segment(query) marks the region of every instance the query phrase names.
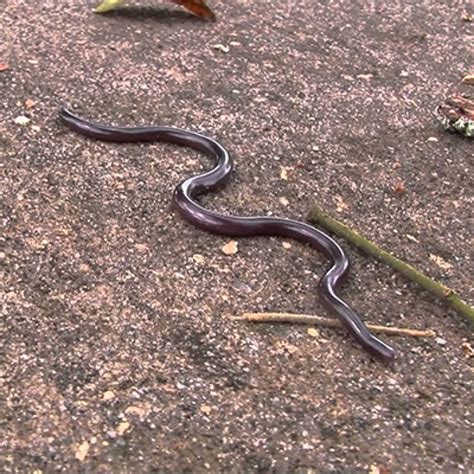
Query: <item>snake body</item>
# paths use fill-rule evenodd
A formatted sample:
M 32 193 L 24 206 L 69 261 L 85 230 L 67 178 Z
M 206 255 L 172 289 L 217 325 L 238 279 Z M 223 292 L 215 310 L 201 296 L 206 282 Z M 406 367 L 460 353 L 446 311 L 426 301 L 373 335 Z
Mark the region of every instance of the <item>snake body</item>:
M 228 181 L 233 169 L 233 163 L 230 155 L 222 145 L 213 139 L 198 133 L 178 128 L 162 126 L 118 127 L 91 122 L 83 119 L 64 108 L 59 113 L 61 121 L 72 130 L 87 137 L 103 141 L 120 142 L 165 142 L 191 148 L 207 155 L 215 160 L 215 165 L 212 170 L 185 180 L 175 188 L 173 199 L 174 205 L 184 219 L 202 230 L 216 234 L 239 237 L 252 236 L 278 236 L 295 239 L 308 244 L 320 251 L 332 262 L 332 266 L 321 279 L 318 285 L 318 292 L 322 302 L 329 311 L 338 316 L 348 331 L 359 344 L 370 353 L 386 361 L 393 361 L 395 354 L 393 349 L 370 333 L 356 312 L 336 294 L 350 267 L 348 257 L 336 241 L 320 230 L 303 222 L 283 218 L 266 216 L 258 217 L 242 217 L 222 214 L 202 207 L 195 199 L 199 195 L 216 189 Z

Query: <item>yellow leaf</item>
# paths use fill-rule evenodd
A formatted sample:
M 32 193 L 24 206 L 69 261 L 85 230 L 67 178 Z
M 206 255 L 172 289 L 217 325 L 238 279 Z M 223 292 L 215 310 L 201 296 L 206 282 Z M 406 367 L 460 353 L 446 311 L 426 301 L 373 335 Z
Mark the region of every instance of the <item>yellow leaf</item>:
M 320 336 L 319 330 L 318 330 L 315 328 L 309 328 L 307 331 L 308 335 L 315 338 Z
M 114 9 L 121 4 L 123 0 L 104 0 L 95 8 L 92 10 L 96 13 L 104 13 Z

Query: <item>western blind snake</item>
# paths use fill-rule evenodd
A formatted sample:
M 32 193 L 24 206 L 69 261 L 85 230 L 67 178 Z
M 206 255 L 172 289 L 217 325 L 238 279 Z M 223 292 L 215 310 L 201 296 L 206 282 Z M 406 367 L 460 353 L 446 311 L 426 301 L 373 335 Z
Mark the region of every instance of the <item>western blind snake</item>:
M 87 137 L 103 141 L 118 142 L 165 142 L 192 148 L 215 159 L 215 165 L 212 170 L 185 180 L 175 188 L 173 199 L 174 205 L 184 219 L 203 230 L 216 234 L 236 237 L 255 236 L 278 236 L 290 238 L 309 244 L 321 252 L 332 262 L 332 266 L 321 279 L 318 285 L 318 292 L 322 302 L 329 311 L 337 315 L 354 339 L 370 353 L 387 361 L 393 360 L 395 356 L 394 350 L 382 341 L 370 333 L 355 311 L 348 306 L 336 293 L 342 281 L 349 271 L 350 265 L 347 255 L 335 240 L 320 230 L 306 223 L 283 218 L 265 216 L 259 217 L 241 217 L 221 214 L 203 207 L 195 201 L 196 196 L 215 189 L 228 181 L 233 169 L 233 162 L 227 150 L 215 140 L 198 133 L 182 129 L 163 126 L 119 127 L 100 124 L 84 120 L 63 107 L 59 113 L 61 121 L 72 130 Z

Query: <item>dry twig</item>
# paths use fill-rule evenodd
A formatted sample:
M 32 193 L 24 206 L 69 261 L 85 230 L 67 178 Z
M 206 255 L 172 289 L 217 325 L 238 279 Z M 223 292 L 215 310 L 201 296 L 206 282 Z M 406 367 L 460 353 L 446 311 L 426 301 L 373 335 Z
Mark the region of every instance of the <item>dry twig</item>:
M 282 322 L 295 323 L 312 324 L 337 328 L 342 327 L 342 323 L 338 320 L 312 315 L 285 313 L 265 313 L 244 313 L 240 316 L 231 316 L 231 320 L 242 320 L 252 322 Z M 365 325 L 370 330 L 377 333 L 383 333 L 393 335 L 417 337 L 433 337 L 437 335 L 433 330 L 418 330 L 407 328 L 389 327 L 370 324 Z

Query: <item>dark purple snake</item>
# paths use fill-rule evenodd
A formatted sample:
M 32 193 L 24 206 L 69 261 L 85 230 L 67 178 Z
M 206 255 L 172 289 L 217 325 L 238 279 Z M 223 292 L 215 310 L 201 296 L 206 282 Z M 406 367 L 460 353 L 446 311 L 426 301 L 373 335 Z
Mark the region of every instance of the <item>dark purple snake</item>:
M 349 307 L 336 293 L 342 281 L 349 271 L 350 265 L 348 258 L 343 250 L 330 236 L 310 225 L 298 221 L 275 217 L 243 217 L 224 215 L 204 208 L 195 201 L 196 196 L 215 189 L 229 180 L 233 167 L 232 159 L 226 149 L 215 140 L 195 132 L 166 126 L 118 127 L 89 122 L 74 115 L 64 107 L 59 113 L 61 121 L 72 130 L 87 137 L 103 141 L 120 142 L 165 142 L 192 148 L 215 159 L 215 165 L 212 170 L 185 180 L 176 187 L 173 198 L 175 206 L 185 220 L 206 231 L 221 235 L 241 237 L 248 236 L 278 236 L 290 238 L 309 244 L 321 252 L 332 262 L 332 266 L 319 281 L 318 290 L 322 302 L 329 311 L 337 315 L 354 339 L 370 353 L 387 361 L 393 360 L 395 356 L 394 350 L 389 346 L 371 334 L 354 310 Z

